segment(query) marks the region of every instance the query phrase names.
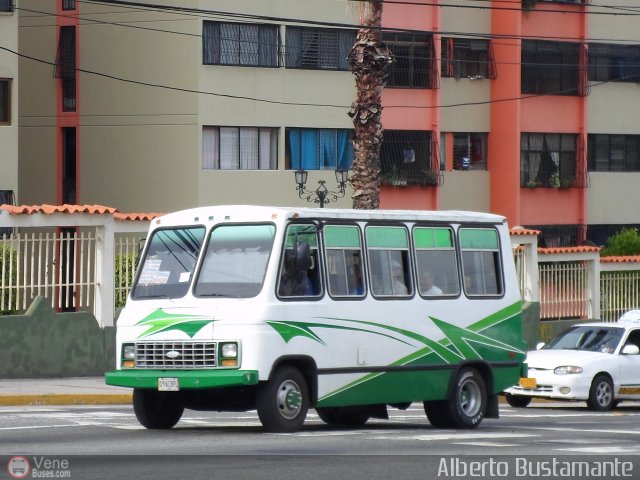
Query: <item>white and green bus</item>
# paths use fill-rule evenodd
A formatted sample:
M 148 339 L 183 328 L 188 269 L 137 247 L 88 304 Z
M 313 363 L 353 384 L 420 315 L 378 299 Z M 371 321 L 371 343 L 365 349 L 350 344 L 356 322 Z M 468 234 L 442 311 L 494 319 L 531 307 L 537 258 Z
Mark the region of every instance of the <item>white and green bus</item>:
M 186 409 L 224 411 L 256 411 L 266 431 L 291 432 L 303 426 L 309 408 L 314 408 L 323 421 L 331 425 L 360 426 L 372 418 L 387 418 L 388 407 L 404 409 L 414 402 L 423 402 L 428 421 L 435 427 L 474 428 L 485 418 L 498 418 L 498 393 L 518 382 L 522 374 L 525 351 L 521 321 L 521 302 L 506 218 L 484 213 L 448 211 L 402 211 L 290 208 L 250 206 L 217 206 L 197 208 L 166 215 L 153 220 L 128 301 L 118 318 L 116 371 L 106 373 L 107 384 L 133 388 L 133 407 L 140 424 L 148 428 L 172 428 Z

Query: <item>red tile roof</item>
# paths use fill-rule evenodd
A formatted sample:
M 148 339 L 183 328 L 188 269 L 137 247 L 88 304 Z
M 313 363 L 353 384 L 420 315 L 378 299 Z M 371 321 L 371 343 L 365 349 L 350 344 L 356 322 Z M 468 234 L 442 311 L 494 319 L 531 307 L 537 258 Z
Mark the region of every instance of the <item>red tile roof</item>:
M 602 249 L 600 247 L 592 246 L 574 246 L 570 247 L 562 247 L 542 248 L 538 248 L 538 254 L 548 254 L 571 253 L 581 253 L 598 252 Z
M 510 234 L 513 235 L 538 235 L 541 233 L 539 230 L 527 229 L 520 227 L 513 227 L 515 228 L 510 229 Z
M 120 213 L 116 208 L 99 205 L 72 205 L 68 204 L 58 205 L 50 205 L 46 204 L 38 205 L 25 205 L 17 206 L 6 204 L 1 204 L 0 210 L 4 210 L 13 215 L 21 215 L 42 214 L 49 215 L 59 213 L 65 213 L 72 214 L 77 213 L 113 215 L 114 219 L 118 221 L 149 221 L 163 214 L 160 213 Z
M 640 262 L 640 255 L 633 256 L 613 256 L 601 257 L 600 260 L 601 263 L 629 263 Z

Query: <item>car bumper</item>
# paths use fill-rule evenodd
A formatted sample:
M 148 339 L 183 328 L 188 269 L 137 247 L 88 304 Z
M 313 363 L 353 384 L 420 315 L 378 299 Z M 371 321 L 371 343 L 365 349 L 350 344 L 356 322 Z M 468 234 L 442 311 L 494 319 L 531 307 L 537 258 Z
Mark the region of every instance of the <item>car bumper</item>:
M 592 378 L 580 374 L 562 375 L 557 375 L 550 371 L 539 372 L 529 369 L 529 378 L 536 378 L 537 388 L 523 388 L 519 384 L 509 388 L 504 392 L 515 395 L 565 400 L 586 400 L 588 399 Z
M 214 370 L 208 371 L 204 370 L 190 371 L 146 370 L 133 370 L 119 370 L 105 373 L 105 380 L 108 385 L 137 388 L 144 388 L 157 389 L 160 378 L 177 378 L 180 389 L 193 389 L 227 387 L 255 385 L 259 382 L 258 372 L 249 370 Z

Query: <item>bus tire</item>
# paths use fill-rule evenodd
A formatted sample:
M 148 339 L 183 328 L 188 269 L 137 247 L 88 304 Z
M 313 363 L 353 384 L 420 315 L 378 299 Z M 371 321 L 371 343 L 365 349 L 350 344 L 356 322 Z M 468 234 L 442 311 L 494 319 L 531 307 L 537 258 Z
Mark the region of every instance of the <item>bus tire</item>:
M 455 378 L 454 386 L 451 398 L 443 404 L 443 413 L 451 428 L 470 429 L 476 428 L 481 422 L 484 416 L 487 406 L 487 396 L 485 383 L 482 377 L 476 369 L 469 367 L 463 367 L 458 372 Z
M 296 368 L 289 366 L 284 366 L 275 371 L 267 382 L 263 382 L 258 386 L 256 402 L 258 416 L 265 430 L 272 432 L 293 432 L 299 430 L 305 421 L 309 406 L 309 391 L 306 379 Z
M 511 407 L 516 408 L 523 408 L 527 407 L 530 403 L 532 399 L 531 397 L 522 395 L 517 395 L 505 393 L 505 398 L 507 402 Z
M 423 403 L 425 412 L 428 419 L 431 425 L 435 428 L 446 428 L 450 426 L 449 421 L 444 411 L 444 405 L 445 401 L 426 401 Z
M 366 407 L 354 406 L 348 407 L 338 407 L 316 408 L 316 411 L 321 420 L 327 424 L 332 426 L 355 427 L 363 426 L 370 419 L 370 415 Z
M 166 401 L 160 393 L 154 390 L 142 389 L 134 389 L 133 396 L 133 402 L 134 412 L 140 424 L 148 429 L 169 429 L 176 425 L 184 412 L 184 408 L 180 405 Z

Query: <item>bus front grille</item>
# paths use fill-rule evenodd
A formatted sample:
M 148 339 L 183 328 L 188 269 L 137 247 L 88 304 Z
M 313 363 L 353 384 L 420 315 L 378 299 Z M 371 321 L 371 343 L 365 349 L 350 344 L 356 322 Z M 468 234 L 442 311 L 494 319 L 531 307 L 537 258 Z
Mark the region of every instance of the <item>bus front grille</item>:
M 164 342 L 140 342 L 135 344 L 135 364 L 136 368 L 170 369 L 188 369 L 211 368 L 217 366 L 216 357 L 216 342 Z

